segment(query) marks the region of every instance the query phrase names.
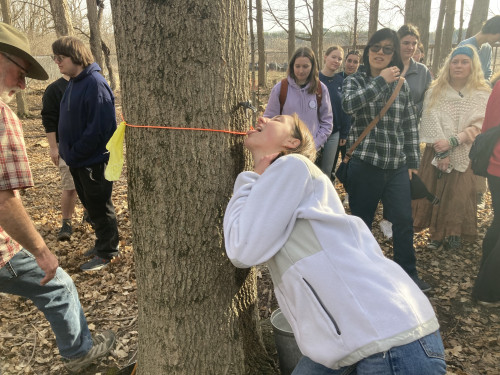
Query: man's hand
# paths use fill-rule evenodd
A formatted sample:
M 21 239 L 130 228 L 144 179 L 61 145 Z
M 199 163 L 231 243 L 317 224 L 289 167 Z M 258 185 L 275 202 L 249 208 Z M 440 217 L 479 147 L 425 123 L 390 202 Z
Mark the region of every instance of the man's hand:
M 54 254 L 52 254 L 48 248 L 44 251 L 40 255 L 35 257 L 38 265 L 44 272 L 45 274 L 44 278 L 40 281 L 40 285 L 44 285 L 48 283 L 55 276 L 58 265 L 58 261 Z
M 51 159 L 55 166 L 58 166 L 59 164 L 59 152 L 58 148 L 50 148 L 49 153 Z

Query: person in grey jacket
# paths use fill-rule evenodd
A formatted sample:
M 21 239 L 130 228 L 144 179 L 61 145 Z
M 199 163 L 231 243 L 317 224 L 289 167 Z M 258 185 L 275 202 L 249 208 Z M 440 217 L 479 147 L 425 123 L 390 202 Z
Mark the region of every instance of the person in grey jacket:
M 240 173 L 234 185 L 234 194 L 227 207 L 224 219 L 224 232 L 227 255 L 235 266 L 244 268 L 266 262 L 273 280 L 276 296 L 282 311 L 291 326 L 303 356 L 292 375 L 311 374 L 395 374 L 392 369 L 397 368 L 398 374 L 413 375 L 431 375 L 445 374 L 444 350 L 438 329 L 439 325 L 430 302 L 401 267 L 384 256 L 376 240 L 360 218 L 346 214 L 335 190 L 328 177 L 314 165 L 315 147 L 311 134 L 296 114 L 292 116 L 277 116 L 271 119 L 260 118 L 256 127 L 248 132 L 245 145 L 253 155 L 254 170 Z

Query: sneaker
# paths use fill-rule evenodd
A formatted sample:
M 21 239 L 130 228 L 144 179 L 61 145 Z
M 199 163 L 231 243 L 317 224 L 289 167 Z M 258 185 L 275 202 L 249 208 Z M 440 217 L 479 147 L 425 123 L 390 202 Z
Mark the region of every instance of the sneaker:
M 93 248 L 92 248 L 88 250 L 83 254 L 85 258 L 86 257 L 92 257 L 96 255 L 97 255 L 97 252 L 94 246 Z
M 344 207 L 348 207 L 349 205 L 349 195 L 347 192 L 346 194 L 343 201 L 343 205 Z
M 63 219 L 61 228 L 60 229 L 57 236 L 57 240 L 60 241 L 65 241 L 70 240 L 70 238 L 72 234 L 72 228 L 71 221 L 67 219 Z
M 383 219 L 379 224 L 381 230 L 386 238 L 387 239 L 388 239 L 392 238 L 393 234 L 392 227 L 392 223 L 385 219 Z
M 446 238 L 446 244 L 445 242 L 446 249 L 453 250 L 457 250 L 461 248 L 461 238 L 458 236 L 450 236 Z
M 440 249 L 443 243 L 443 241 L 432 240 L 427 246 L 427 249 L 433 250 L 437 250 Z
M 89 261 L 83 264 L 80 268 L 83 271 L 90 271 L 99 270 L 107 266 L 108 266 L 112 259 L 108 259 L 102 258 L 96 255 Z
M 93 336 L 93 345 L 87 354 L 82 357 L 74 359 L 63 359 L 64 365 L 67 370 L 72 373 L 77 373 L 89 365 L 97 359 L 105 355 L 110 351 L 113 346 L 115 342 L 115 334 L 111 331 L 104 331 Z
M 430 291 L 432 288 L 429 284 L 422 280 L 417 276 L 416 275 L 414 276 L 410 276 L 415 283 L 421 290 L 421 291 L 425 293 Z

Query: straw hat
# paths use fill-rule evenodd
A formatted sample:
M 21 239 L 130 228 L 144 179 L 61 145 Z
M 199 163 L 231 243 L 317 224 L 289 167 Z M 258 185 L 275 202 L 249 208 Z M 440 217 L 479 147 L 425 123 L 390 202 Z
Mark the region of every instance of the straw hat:
M 42 80 L 48 80 L 48 74 L 44 69 L 31 54 L 28 40 L 25 35 L 10 25 L 0 22 L 0 52 L 4 52 L 23 59 L 28 62 L 30 66 L 27 70 L 27 77 Z

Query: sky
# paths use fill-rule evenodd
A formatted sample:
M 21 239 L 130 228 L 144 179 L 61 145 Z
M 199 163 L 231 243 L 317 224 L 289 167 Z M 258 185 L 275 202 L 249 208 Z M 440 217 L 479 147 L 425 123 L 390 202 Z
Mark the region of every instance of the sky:
M 353 24 L 354 4 L 354 0 L 324 0 L 324 26 L 333 30 L 342 30 Z M 403 23 L 403 16 L 401 12 L 404 8 L 405 0 L 380 0 L 379 11 L 379 28 L 384 27 L 399 28 Z M 287 4 L 287 0 L 262 0 L 264 9 L 270 7 L 277 14 L 281 15 L 286 20 Z M 358 10 L 361 26 L 367 29 L 368 19 L 367 4 L 369 4 L 369 0 L 359 0 Z M 431 7 L 431 18 L 430 31 L 435 30 L 439 11 L 440 0 L 432 0 Z M 265 22 L 264 27 L 265 31 L 279 31 L 283 30 L 273 20 L 269 14 L 264 14 Z M 464 0 L 464 29 L 468 24 L 473 3 L 473 0 Z M 489 14 L 488 18 L 496 14 L 500 14 L 500 0 L 490 0 Z M 304 0 L 295 0 L 298 14 L 300 11 L 303 17 L 307 14 L 304 10 Z M 457 0 L 456 16 L 455 23 L 457 29 L 459 26 L 460 5 L 461 1 Z M 295 27 L 300 28 L 299 23 Z

